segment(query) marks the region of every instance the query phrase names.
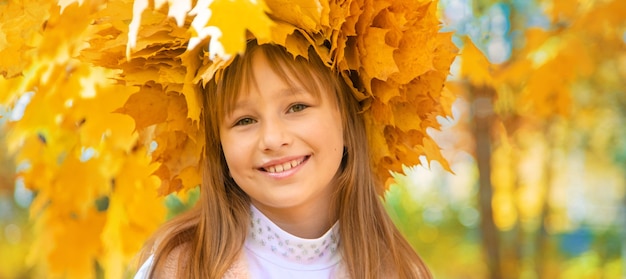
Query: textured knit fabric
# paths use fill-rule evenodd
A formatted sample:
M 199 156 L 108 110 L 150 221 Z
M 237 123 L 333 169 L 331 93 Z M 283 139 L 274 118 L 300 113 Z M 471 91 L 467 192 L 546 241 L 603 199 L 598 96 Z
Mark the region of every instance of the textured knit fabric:
M 188 245 L 184 244 L 174 249 L 168 256 L 162 270 L 150 279 L 170 279 L 177 278 L 178 262 L 181 256 L 181 253 L 188 253 Z M 248 268 L 245 256 L 241 253 L 235 263 L 231 266 L 223 277 L 223 279 L 246 279 L 250 278 L 248 271 Z M 133 279 L 147 279 L 153 264 L 153 256 L 150 256 L 142 265 Z
M 253 206 L 251 206 L 251 215 L 250 230 L 244 245 L 244 252 L 247 259 L 250 277 L 254 279 L 263 278 L 296 278 L 300 279 L 315 278 L 337 278 L 341 268 L 341 255 L 338 250 L 339 240 L 338 222 L 321 237 L 316 239 L 303 239 L 290 234 L 280 228 Z

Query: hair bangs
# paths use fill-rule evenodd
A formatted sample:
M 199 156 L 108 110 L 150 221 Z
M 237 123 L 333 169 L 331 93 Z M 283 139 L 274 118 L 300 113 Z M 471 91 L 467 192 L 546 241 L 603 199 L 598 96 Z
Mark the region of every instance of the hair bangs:
M 321 88 L 321 84 L 329 85 L 333 84 L 325 71 L 328 71 L 316 55 L 308 55 L 312 61 L 309 61 L 302 56 L 298 56 L 294 58 L 292 54 L 282 49 L 268 45 L 260 45 L 273 71 L 286 83 L 294 90 L 300 87 L 315 97 L 319 99 L 322 92 L 333 90 L 331 87 L 325 88 Z
M 336 101 L 336 88 L 333 87 L 332 77 L 328 75 L 327 67 L 316 55 L 309 54 L 311 61 L 299 56 L 295 58 L 281 46 L 264 44 L 258 46 L 254 40 L 248 43 L 245 53 L 234 58 L 233 62 L 226 68 L 224 69 L 222 79 L 218 81 L 216 93 L 218 109 L 218 123 L 221 123 L 226 116 L 232 114 L 239 99 L 249 93 L 253 87 L 258 89 L 258 85 L 252 67 L 252 60 L 256 53 L 260 51 L 265 55 L 272 71 L 282 79 L 292 90 L 294 94 L 301 89 L 311 94 L 319 100 L 323 91 L 329 93 L 332 100 Z M 321 84 L 327 85 L 326 88 L 322 88 Z
M 242 92 L 250 92 L 250 85 L 257 86 L 253 75 L 251 58 L 257 47 L 250 47 L 249 45 L 244 55 L 236 56 L 231 64 L 225 68 L 222 74 L 223 78 L 218 81 L 217 88 L 215 92 L 217 101 L 217 124 L 222 123 L 225 117 L 233 112 Z

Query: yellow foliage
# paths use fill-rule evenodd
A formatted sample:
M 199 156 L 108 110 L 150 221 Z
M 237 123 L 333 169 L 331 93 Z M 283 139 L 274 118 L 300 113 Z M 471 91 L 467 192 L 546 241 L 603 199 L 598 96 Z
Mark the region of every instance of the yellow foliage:
M 555 115 L 566 116 L 570 115 L 573 104 L 571 88 L 575 81 L 581 78 L 587 78 L 596 73 L 598 62 L 613 59 L 610 55 L 623 52 L 623 36 L 626 14 L 626 2 L 617 0 L 598 2 L 588 1 L 584 3 L 580 1 L 572 1 L 550 0 L 548 10 L 552 15 L 554 20 L 568 22 L 570 28 L 558 28 L 551 30 L 532 28 L 525 30 L 525 40 L 522 48 L 516 49 L 512 60 L 502 65 L 492 65 L 470 40 L 466 40 L 463 50 L 461 72 L 474 85 L 489 84 L 502 94 L 511 90 L 517 93 L 514 101 L 507 106 L 503 104 L 496 106 L 521 115 L 529 115 L 546 119 Z
M 36 235 L 35 241 L 32 245 L 37 248 L 31 249 L 28 261 L 32 263 L 41 263 L 47 270 L 37 277 L 95 278 L 94 260 L 101 256 L 102 244 L 96 237 L 101 233 L 106 219 L 106 213 L 99 212 L 94 208 L 89 209 L 83 216 L 68 215 L 58 209 L 60 205 L 51 203 L 43 213 L 36 219 L 34 231 Z
M 90 278 L 95 276 L 94 260 L 103 266 L 106 278 L 122 278 L 129 261 L 149 235 L 166 218 L 161 196 L 177 191 L 183 192 L 200 184 L 202 154 L 205 143 L 200 102 L 203 85 L 232 61 L 232 55 L 244 50 L 246 39 L 254 37 L 261 42 L 272 42 L 283 45 L 293 54 L 307 57 L 309 45 L 352 87 L 354 95 L 363 103 L 375 170 L 383 182 L 391 178 L 390 171 L 402 172 L 402 165 L 418 164 L 420 155 L 439 162 L 449 169 L 437 145 L 427 133 L 428 128 L 440 128 L 437 118 L 450 116 L 454 94 L 442 89 L 456 52 L 450 34 L 440 33 L 435 1 L 326 1 L 306 0 L 292 1 L 278 0 L 256 1 L 243 0 L 187 1 L 159 0 L 61 1 L 12 0 L 0 6 L 0 103 L 11 106 L 28 94 L 33 95 L 21 119 L 8 124 L 8 141 L 19 163 L 27 166 L 18 173 L 28 188 L 37 193 L 30 208 L 36 237 L 30 260 L 30 264 L 43 266 L 42 277 Z
M 35 52 L 35 48 L 42 38 L 41 30 L 44 26 L 45 21 L 49 16 L 52 5 L 35 1 L 20 1 L 19 5 L 17 0 L 12 0 L 8 4 L 3 2 L 2 11 L 0 14 L 0 56 L 2 59 L 0 65 L 0 75 L 8 78 L 12 78 L 21 74 L 29 62 L 33 52 Z M 4 96 L 0 96 L 0 101 L 3 101 Z M 9 92 L 2 93 L 10 96 Z
M 606 116 L 597 104 L 620 102 L 614 98 L 626 85 L 626 77 L 620 69 L 620 57 L 626 57 L 623 38 L 626 25 L 626 2 L 620 0 L 588 1 L 547 0 L 538 2 L 547 6 L 547 11 L 554 24 L 549 30 L 534 28 L 524 29 L 523 43 L 514 48 L 510 61 L 499 65 L 492 65 L 471 41 L 466 40 L 462 52 L 461 74 L 476 87 L 487 85 L 493 88 L 497 93 L 495 106 L 499 114 L 494 116 L 492 126 L 505 125 L 507 132 L 500 132 L 502 137 L 495 141 L 491 158 L 491 181 L 494 192 L 492 202 L 495 223 L 501 231 L 512 228 L 518 221 L 523 228 L 540 225 L 538 216 L 547 213 L 544 225 L 552 232 L 559 232 L 571 228 L 572 224 L 566 217 L 565 199 L 569 173 L 565 169 L 571 158 L 559 158 L 560 154 L 572 144 L 572 135 L 554 131 L 566 128 L 558 120 L 567 121 L 567 129 L 574 129 L 592 139 L 597 129 L 601 129 L 601 138 L 615 137 L 614 130 L 606 127 L 607 119 L 617 119 L 617 116 Z M 587 155 L 594 166 L 602 163 L 593 156 L 606 157 L 607 146 L 616 144 L 602 140 L 603 151 L 594 147 L 594 141 L 590 141 L 585 147 L 592 154 Z M 553 208 L 545 208 L 549 203 Z
M 131 14 L 122 12 L 130 9 L 130 3 L 117 3 L 107 6 L 95 1 L 81 5 L 67 1 L 63 3 L 63 15 L 60 7 L 35 1 L 20 1 L 1 6 L 0 14 L 10 16 L 12 25 L 2 25 L 2 32 L 11 36 L 18 34 L 23 37 L 12 39 L 11 49 L 3 49 L 3 57 L 18 57 L 23 64 L 3 59 L 0 65 L 3 75 L 0 92 L 2 101 L 11 104 L 28 91 L 33 96 L 20 121 L 9 123 L 8 140 L 12 150 L 19 150 L 17 160 L 28 165 L 18 175 L 23 178 L 27 187 L 37 193 L 31 207 L 31 216 L 34 220 L 35 241 L 29 258 L 31 264 L 44 266 L 41 276 L 50 277 L 87 278 L 95 276 L 94 261 L 112 258 L 118 260 L 106 266 L 108 270 L 122 270 L 144 241 L 164 218 L 165 211 L 156 193 L 160 183 L 157 178 L 151 175 L 158 165 L 151 163 L 146 151 L 136 147 L 139 136 L 133 129 L 135 124 L 129 116 L 115 113 L 138 88 L 124 82 L 122 71 L 118 66 L 122 60 L 125 41 L 115 40 L 122 33 Z M 115 245 L 99 239 L 123 241 L 122 245 Z M 130 168 L 129 164 L 139 159 L 137 168 Z

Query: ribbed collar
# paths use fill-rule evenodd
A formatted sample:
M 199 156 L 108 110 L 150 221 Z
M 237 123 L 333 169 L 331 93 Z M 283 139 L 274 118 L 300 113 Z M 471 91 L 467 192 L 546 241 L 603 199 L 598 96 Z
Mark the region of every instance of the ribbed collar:
M 306 239 L 295 236 L 283 230 L 275 224 L 255 207 L 251 204 L 251 216 L 250 229 L 245 244 L 245 246 L 257 255 L 278 265 L 287 267 L 300 266 L 299 268 L 310 269 L 316 269 L 325 268 L 336 264 L 342 259 L 338 250 L 339 240 L 339 226 L 337 221 L 324 235 L 316 239 Z

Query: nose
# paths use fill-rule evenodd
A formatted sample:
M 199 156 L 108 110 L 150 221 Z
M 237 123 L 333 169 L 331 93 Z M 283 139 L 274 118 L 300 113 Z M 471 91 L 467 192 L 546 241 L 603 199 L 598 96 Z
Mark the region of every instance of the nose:
M 289 130 L 287 125 L 280 119 L 276 118 L 272 118 L 262 122 L 262 126 L 260 132 L 260 149 L 266 151 L 275 151 L 280 149 L 281 147 L 291 145 L 291 138 Z

